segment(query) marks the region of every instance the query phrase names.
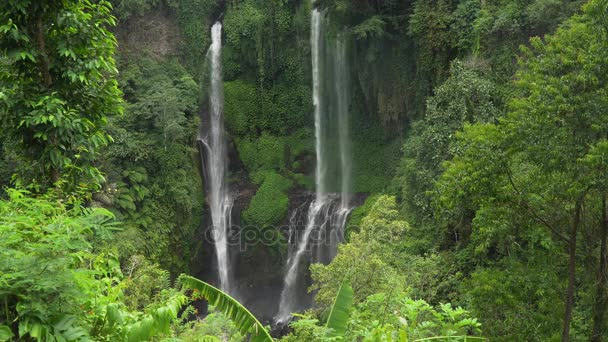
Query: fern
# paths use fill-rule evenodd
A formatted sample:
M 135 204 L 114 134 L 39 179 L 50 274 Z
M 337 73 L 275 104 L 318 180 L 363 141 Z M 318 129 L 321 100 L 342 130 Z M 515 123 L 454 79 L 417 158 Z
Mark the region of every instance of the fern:
M 182 275 L 179 280 L 184 287 L 190 289 L 198 291 L 207 301 L 219 311 L 228 316 L 243 335 L 249 334 L 251 337 L 250 342 L 263 342 L 274 341 L 265 327 L 255 318 L 255 316 L 236 300 L 227 294 L 209 284 L 190 276 Z
M 155 310 L 150 314 L 146 315 L 143 319 L 133 324 L 126 329 L 126 340 L 130 342 L 148 341 L 152 337 L 156 335 L 170 333 L 171 322 L 177 319 L 178 313 L 180 309 L 186 302 L 186 296 L 179 294 L 172 298 L 163 306 Z

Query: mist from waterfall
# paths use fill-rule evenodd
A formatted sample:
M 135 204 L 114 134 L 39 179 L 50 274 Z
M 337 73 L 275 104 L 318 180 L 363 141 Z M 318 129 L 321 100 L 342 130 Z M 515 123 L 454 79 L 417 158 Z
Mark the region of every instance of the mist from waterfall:
M 348 69 L 346 51 L 346 42 L 341 34 L 330 42 L 325 36 L 326 17 L 319 10 L 313 9 L 311 17 L 311 40 L 312 82 L 315 128 L 316 167 L 315 172 L 315 198 L 309 205 L 305 227 L 302 232 L 290 226 L 290 241 L 296 241 L 296 248 L 290 248 L 278 313 L 274 320 L 280 323 L 288 321 L 292 312 L 303 309 L 305 305 L 300 300 L 297 286 L 302 277 L 302 267 L 307 262 L 316 262 L 329 263 L 337 254 L 337 246 L 343 239 L 345 222 L 350 212 L 351 158 L 348 105 Z
M 231 225 L 230 221 L 233 199 L 229 192 L 226 179 L 228 160 L 226 141 L 224 130 L 223 109 L 224 99 L 221 57 L 222 51 L 222 26 L 221 22 L 216 22 L 211 29 L 212 42 L 207 53 L 207 59 L 210 66 L 209 103 L 209 117 L 207 130 L 200 129 L 198 139 L 204 148 L 205 156 L 204 160 L 205 184 L 213 229 L 213 237 L 216 254 L 219 277 L 219 287 L 226 292 L 230 292 L 231 281 L 230 272 L 230 263 L 228 251 L 228 231 Z

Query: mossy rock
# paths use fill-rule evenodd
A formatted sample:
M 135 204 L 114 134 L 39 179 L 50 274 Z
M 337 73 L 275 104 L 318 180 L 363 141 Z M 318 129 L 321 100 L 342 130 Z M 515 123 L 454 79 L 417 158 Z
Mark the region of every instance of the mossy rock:
M 287 213 L 289 200 L 287 194 L 292 185 L 291 181 L 275 172 L 268 172 L 261 175 L 256 175 L 256 178 L 263 178 L 261 185 L 252 199 L 248 208 L 244 211 L 242 216 L 246 224 L 260 227 L 275 226 L 279 224 L 285 217 Z

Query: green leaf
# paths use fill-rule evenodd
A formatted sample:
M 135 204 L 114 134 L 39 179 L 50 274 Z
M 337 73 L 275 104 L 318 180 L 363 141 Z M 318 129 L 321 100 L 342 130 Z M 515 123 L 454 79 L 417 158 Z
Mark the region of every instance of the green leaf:
M 7 341 L 11 339 L 14 335 L 13 333 L 9 327 L 5 325 L 0 325 L 0 341 Z
M 346 327 L 350 316 L 350 310 L 353 304 L 353 290 L 346 280 L 344 280 L 339 290 L 332 307 L 327 322 L 326 327 L 331 329 L 328 333 L 328 337 L 343 337 L 346 331 Z
M 204 298 L 206 298 L 210 305 L 214 306 L 218 311 L 222 312 L 231 319 L 242 334 L 244 335 L 251 334 L 250 342 L 263 342 L 274 341 L 269 333 L 261 323 L 256 319 L 254 315 L 235 299 L 211 285 L 190 276 L 183 275 L 178 279 L 184 287 L 190 289 L 199 291 Z

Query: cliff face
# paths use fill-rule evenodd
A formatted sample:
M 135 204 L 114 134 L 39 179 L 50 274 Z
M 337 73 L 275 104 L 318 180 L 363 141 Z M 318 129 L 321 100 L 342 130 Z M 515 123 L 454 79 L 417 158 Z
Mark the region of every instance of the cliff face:
M 310 6 L 307 1 L 280 5 L 273 2 L 233 4 L 221 11 L 224 4 L 207 1 L 198 7 L 193 0 L 185 0 L 172 7 L 162 2 L 140 13 L 134 13 L 119 21 L 116 31 L 122 72 L 126 74 L 137 73 L 139 83 L 155 83 L 157 75 L 142 73 L 138 64 L 167 65 L 166 86 L 181 90 L 184 77 L 196 81 L 199 90 L 189 101 L 198 101 L 198 108 L 188 113 L 180 122 L 189 121 L 188 126 L 197 127 L 202 116 L 202 126 L 208 125 L 204 115 L 208 109 L 208 67 L 205 54 L 209 45 L 209 28 L 217 17 L 223 21 L 222 54 L 225 99 L 224 116 L 228 136 L 229 188 L 235 199 L 231 215 L 232 237 L 229 251 L 234 282 L 233 294 L 263 321 L 270 322 L 278 309 L 287 259 L 290 224 L 296 224 L 295 230 L 304 230 L 307 208 L 313 198 L 315 157 L 312 109 L 310 43 Z M 352 64 L 353 101 L 350 109 L 355 117 L 352 122 L 354 158 L 353 173 L 355 192 L 363 194 L 387 187 L 395 166 L 400 145 L 398 133 L 405 104 L 396 90 L 389 86 L 377 74 L 391 74 L 389 68 L 364 63 L 365 42 L 354 44 L 347 57 Z M 200 194 L 197 208 L 204 207 L 201 213 L 190 213 L 202 219 L 180 229 L 195 232 L 183 241 L 175 241 L 176 246 L 181 244 L 179 257 L 188 261 L 178 269 L 173 269 L 174 273 L 186 272 L 217 285 L 217 263 L 211 233 L 211 218 L 202 187 L 187 189 Z M 144 113 L 156 108 L 140 108 L 141 104 L 128 104 L 128 108 L 136 107 L 143 112 L 138 119 L 142 131 L 159 126 L 162 133 L 150 137 L 150 143 L 164 143 L 173 126 L 166 120 L 176 114 L 170 110 L 162 110 L 158 118 Z M 204 161 L 197 151 L 196 130 L 188 130 L 189 152 L 192 157 L 187 169 L 200 171 L 178 176 L 204 179 Z M 299 268 L 301 273 L 297 291 L 305 303 L 310 304 L 312 297 L 306 292 L 310 282 L 306 265 Z M 126 100 L 130 103 L 133 84 L 128 76 L 123 84 Z M 366 195 L 360 195 L 353 201 L 360 204 Z M 335 33 L 328 30 L 328 40 Z M 378 113 L 387 117 L 384 123 Z M 160 207 L 159 211 L 173 209 Z
M 121 58 L 127 58 L 131 56 L 140 56 L 145 55 L 158 60 L 162 60 L 172 57 L 176 57 L 180 55 L 180 45 L 184 43 L 184 39 L 177 22 L 176 15 L 173 11 L 161 5 L 158 9 L 147 11 L 143 16 L 134 15 L 125 20 L 120 21 L 115 33 L 118 43 L 118 52 Z

